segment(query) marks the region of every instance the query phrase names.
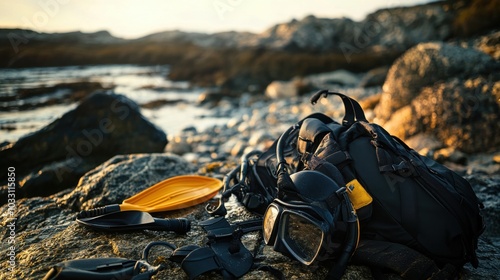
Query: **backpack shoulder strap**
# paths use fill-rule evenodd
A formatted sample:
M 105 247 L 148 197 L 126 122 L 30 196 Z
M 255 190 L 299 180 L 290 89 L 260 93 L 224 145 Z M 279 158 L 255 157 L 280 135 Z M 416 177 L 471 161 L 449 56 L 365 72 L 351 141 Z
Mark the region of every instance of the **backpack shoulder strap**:
M 316 104 L 320 97 L 324 95 L 325 99 L 328 95 L 335 95 L 340 96 L 342 100 L 344 105 L 345 113 L 342 123 L 345 126 L 349 126 L 353 124 L 357 121 L 363 121 L 368 122 L 361 107 L 357 101 L 343 94 L 326 90 L 320 90 L 315 94 L 311 97 L 310 101 L 312 105 Z

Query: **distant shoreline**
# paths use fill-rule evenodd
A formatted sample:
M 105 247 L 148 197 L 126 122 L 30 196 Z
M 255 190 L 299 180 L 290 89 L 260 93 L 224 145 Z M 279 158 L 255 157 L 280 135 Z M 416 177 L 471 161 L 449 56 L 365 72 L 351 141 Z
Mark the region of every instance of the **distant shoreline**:
M 251 88 L 261 91 L 273 80 L 286 80 L 307 75 L 343 69 L 353 72 L 365 72 L 374 68 L 391 65 L 403 52 L 422 42 L 437 41 L 445 42 L 454 39 L 465 40 L 497 29 L 500 23 L 500 5 L 496 5 L 497 1 L 440 1 L 409 7 L 398 7 L 378 10 L 361 21 L 356 21 L 346 18 L 318 18 L 311 16 L 276 25 L 259 34 L 244 32 L 222 32 L 211 34 L 177 31 L 160 32 L 136 39 L 128 40 L 114 37 L 107 30 L 93 33 L 73 32 L 51 34 L 19 29 L 0 29 L 0 68 L 15 68 L 61 66 L 125 64 L 150 65 L 168 64 L 172 67 L 168 77 L 172 81 L 188 81 L 194 85 L 219 88 L 224 92 L 235 92 Z

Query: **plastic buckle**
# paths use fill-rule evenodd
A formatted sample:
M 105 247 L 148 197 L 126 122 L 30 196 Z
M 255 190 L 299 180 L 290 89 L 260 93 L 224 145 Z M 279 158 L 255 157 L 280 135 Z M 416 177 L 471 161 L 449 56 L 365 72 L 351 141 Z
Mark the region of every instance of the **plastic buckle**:
M 255 210 L 261 207 L 265 204 L 265 200 L 262 195 L 258 194 L 247 193 L 244 197 L 242 202 L 247 208 L 251 210 Z
M 392 165 L 392 169 L 400 175 L 404 177 L 409 177 L 413 175 L 414 174 L 413 170 L 410 166 L 406 161 L 402 161 L 398 164 L 394 164 Z

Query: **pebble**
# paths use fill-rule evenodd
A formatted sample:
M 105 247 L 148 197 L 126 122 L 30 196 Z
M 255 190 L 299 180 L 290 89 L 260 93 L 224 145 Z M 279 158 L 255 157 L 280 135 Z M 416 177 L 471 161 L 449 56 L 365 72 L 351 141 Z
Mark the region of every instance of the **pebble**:
M 497 164 L 500 164 L 500 153 L 496 154 L 493 156 L 493 162 Z

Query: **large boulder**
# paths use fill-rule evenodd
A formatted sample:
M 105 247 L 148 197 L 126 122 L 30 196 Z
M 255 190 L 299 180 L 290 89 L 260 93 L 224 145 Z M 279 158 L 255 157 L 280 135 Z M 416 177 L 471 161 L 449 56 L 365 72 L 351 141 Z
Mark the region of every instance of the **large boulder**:
M 482 74 L 487 74 L 499 68 L 491 57 L 484 53 L 471 48 L 464 48 L 457 46 L 444 43 L 430 42 L 432 43 L 422 43 L 410 49 L 394 62 L 389 71 L 385 82 L 383 86 L 383 92 L 380 102 L 375 111 L 378 121 L 383 122 L 387 121 L 395 111 L 411 103 L 416 96 L 421 92 L 424 87 L 430 86 L 439 81 L 444 81 L 452 77 L 464 79 L 476 76 Z
M 424 89 L 421 93 L 411 104 L 413 115 L 408 124 L 423 132 L 432 133 L 445 144 L 468 153 L 486 152 L 500 148 L 500 121 L 500 77 L 493 81 L 481 77 L 462 81 L 456 79 L 430 87 Z
M 75 186 L 81 176 L 91 169 L 115 155 L 122 154 L 162 152 L 167 142 L 166 134 L 142 116 L 138 106 L 132 101 L 124 96 L 105 92 L 98 92 L 81 101 L 80 105 L 42 129 L 26 136 L 13 143 L 0 148 L 0 167 L 4 170 L 11 166 L 15 167 L 17 179 L 19 183 L 17 198 L 49 195 L 68 187 Z M 0 178 L 0 185 L 6 185 L 6 173 L 1 173 Z M 4 204 L 8 195 L 2 195 L 0 202 Z M 1 190 L 6 191 L 5 187 Z
M 116 203 L 120 203 L 125 199 L 151 186 L 151 182 L 157 182 L 168 177 L 181 174 L 193 173 L 197 170 L 195 167 L 179 157 L 171 154 L 159 154 L 118 155 L 107 161 L 98 167 L 90 171 L 83 176 L 76 187 L 60 199 L 58 204 L 77 211 L 90 209 Z
M 488 78 L 480 77 L 463 81 L 458 79 L 438 83 L 433 86 L 424 88 L 418 96 L 408 105 L 394 112 L 391 119 L 383 125 L 388 131 L 397 136 L 404 139 L 420 133 L 426 133 L 434 136 L 446 145 L 468 153 L 472 153 L 494 151 L 500 149 L 500 138 L 498 134 L 500 129 L 500 77 L 492 75 Z
M 270 98 L 273 99 L 288 98 L 295 97 L 298 95 L 298 90 L 296 86 L 293 82 L 281 81 L 274 81 L 268 85 L 265 91 L 265 96 Z

